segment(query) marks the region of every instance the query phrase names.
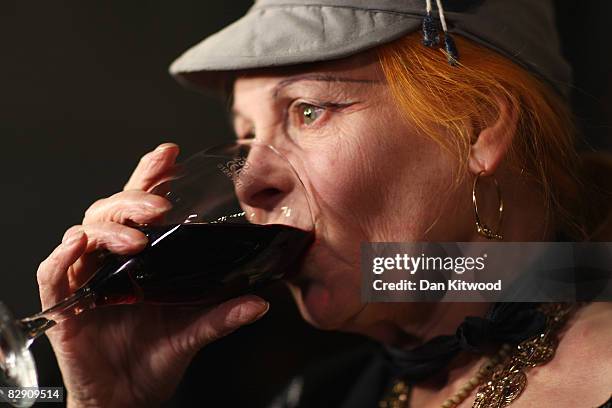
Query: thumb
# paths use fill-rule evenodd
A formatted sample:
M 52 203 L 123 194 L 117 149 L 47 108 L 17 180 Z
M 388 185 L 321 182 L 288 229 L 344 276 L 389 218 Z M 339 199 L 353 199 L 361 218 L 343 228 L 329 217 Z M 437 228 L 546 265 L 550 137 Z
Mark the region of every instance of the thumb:
M 240 327 L 254 322 L 264 316 L 269 309 L 269 303 L 260 297 L 253 295 L 247 295 L 227 301 L 215 307 L 196 319 L 184 328 L 183 333 L 178 333 L 177 340 L 183 343 L 178 346 L 186 352 L 194 354 L 206 345 L 231 333 Z

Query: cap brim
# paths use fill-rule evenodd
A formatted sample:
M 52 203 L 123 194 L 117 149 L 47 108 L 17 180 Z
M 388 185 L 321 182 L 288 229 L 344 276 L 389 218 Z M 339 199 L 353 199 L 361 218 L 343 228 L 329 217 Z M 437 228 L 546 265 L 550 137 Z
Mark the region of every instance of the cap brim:
M 311 3 L 300 0 L 258 0 L 245 16 L 186 51 L 170 66 L 170 72 L 183 85 L 200 90 L 227 90 L 237 71 L 295 65 L 339 59 L 353 55 L 392 41 L 421 28 L 424 11 L 423 0 L 321 0 Z M 450 32 L 459 34 L 500 53 L 547 81 L 562 95 L 568 96 L 572 70 L 559 51 L 559 42 L 554 26 L 554 13 L 549 3 L 543 1 L 519 0 L 510 2 L 506 0 L 489 0 L 466 12 L 446 12 Z

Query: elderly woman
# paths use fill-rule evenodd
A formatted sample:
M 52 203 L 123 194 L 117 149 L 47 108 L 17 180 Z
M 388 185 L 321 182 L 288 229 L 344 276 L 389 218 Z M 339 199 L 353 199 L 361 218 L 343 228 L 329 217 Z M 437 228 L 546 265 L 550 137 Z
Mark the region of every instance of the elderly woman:
M 385 345 L 378 357 L 359 356 L 294 380 L 273 404 L 279 407 L 529 407 L 599 407 L 612 393 L 612 306 L 601 302 L 582 305 L 571 312 L 559 304 L 538 309 L 531 305 L 468 303 L 362 303 L 360 297 L 359 246 L 361 242 L 454 241 L 540 241 L 596 239 L 597 223 L 605 209 L 589 191 L 568 108 L 569 67 L 560 55 L 549 2 L 500 0 L 431 2 L 418 0 L 259 0 L 244 18 L 187 51 L 170 69 L 182 83 L 201 88 L 231 91 L 234 128 L 238 139 L 253 138 L 282 147 L 304 182 L 314 205 L 317 238 L 294 277 L 288 283 L 304 319 L 318 328 L 362 333 Z M 194 354 L 203 346 L 266 314 L 268 303 L 251 294 L 224 303 L 197 316 L 181 316 L 177 311 L 149 306 L 103 309 L 53 328 L 48 334 L 60 364 L 71 407 L 155 406 L 169 398 Z M 152 221 L 169 208 L 167 202 L 147 191 L 172 170 L 179 148 L 169 142 L 144 156 L 122 192 L 96 202 L 86 213 L 82 225 L 67 230 L 62 243 L 39 268 L 38 276 L 43 307 L 51 305 L 86 279 L 92 251 L 103 248 L 119 254 L 137 253 L 148 243 L 144 234 L 129 226 Z M 556 333 L 561 341 L 543 345 L 552 359 L 525 357 L 520 370 L 508 369 L 508 360 L 517 363 L 517 344 L 547 331 Z M 504 227 L 485 222 L 497 218 L 496 183 L 504 197 Z M 494 329 L 480 332 L 476 342 L 466 340 L 467 323 L 476 321 Z M 475 219 L 472 197 L 475 178 L 486 202 L 479 206 L 480 219 Z M 505 378 L 490 382 L 493 367 L 506 367 Z M 316 383 L 323 370 L 334 384 Z

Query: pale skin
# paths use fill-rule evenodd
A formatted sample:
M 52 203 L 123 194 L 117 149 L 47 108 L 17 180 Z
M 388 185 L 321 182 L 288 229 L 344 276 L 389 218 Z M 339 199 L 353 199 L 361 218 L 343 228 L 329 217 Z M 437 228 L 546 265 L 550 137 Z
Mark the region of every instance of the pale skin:
M 484 315 L 487 304 L 361 304 L 360 297 L 359 243 L 366 241 L 469 241 L 482 240 L 475 230 L 471 203 L 471 182 L 476 174 L 494 175 L 503 188 L 506 208 L 503 236 L 509 241 L 534 241 L 552 239 L 552 232 L 542 229 L 543 207 L 533 186 L 521 181 L 503 161 L 516 127 L 516 115 L 500 97 L 498 117 L 486 129 L 476 129 L 463 184 L 450 188 L 456 168 L 456 160 L 407 122 L 396 107 L 373 56 L 368 54 L 346 60 L 289 70 L 259 71 L 237 78 L 234 89 L 233 123 L 239 139 L 253 137 L 276 146 L 286 154 L 303 180 L 313 206 L 317 239 L 296 277 L 287 283 L 304 318 L 316 327 L 360 333 L 397 346 L 409 346 L 438 335 L 451 333 L 466 315 Z M 194 316 L 182 316 L 170 310 L 142 305 L 97 310 L 51 329 L 48 333 L 62 371 L 71 406 L 151 406 L 169 398 L 193 355 L 203 346 L 264 315 L 269 305 L 262 299 L 248 295 Z M 38 274 L 42 305 L 48 307 L 80 285 L 93 269 L 92 251 L 101 247 L 117 253 L 136 253 L 146 245 L 146 236 L 124 224 L 153 222 L 169 208 L 164 200 L 146 192 L 171 172 L 179 147 L 166 143 L 144 157 L 122 192 L 97 202 L 86 213 L 82 225 L 67 230 L 62 244 L 41 264 Z M 611 350 L 610 304 L 592 304 L 584 307 L 569 324 L 554 361 L 529 373 L 529 386 L 513 407 L 588 407 L 603 403 L 612 389 Z M 424 383 L 413 390 L 411 405 L 417 407 L 436 407 L 460 388 L 478 367 L 479 359 L 460 355 L 449 368 L 448 381 Z M 494 218 L 494 205 L 482 211 Z M 471 407 L 472 395 L 460 407 Z M 276 185 L 281 195 L 292 193 Z

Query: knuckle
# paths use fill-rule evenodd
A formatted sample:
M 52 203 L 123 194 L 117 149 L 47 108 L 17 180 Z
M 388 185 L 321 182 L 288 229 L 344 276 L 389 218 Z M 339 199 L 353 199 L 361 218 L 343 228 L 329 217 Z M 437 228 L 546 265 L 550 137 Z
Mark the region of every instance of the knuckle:
M 78 224 L 72 226 L 67 229 L 62 238 L 62 242 L 64 242 L 67 238 L 76 233 L 79 231 L 83 230 L 83 226 Z
M 154 150 L 154 151 L 148 153 L 143 156 L 140 160 L 139 164 L 145 167 L 149 166 L 162 160 L 162 155 L 158 154 L 158 152 Z
M 107 199 L 103 198 L 104 199 L 99 199 L 95 201 L 92 205 L 87 208 L 84 214 L 84 220 L 90 220 L 95 218 L 97 213 L 99 209 L 103 206 Z
M 153 154 L 153 152 L 148 152 L 140 158 L 139 163 L 140 165 L 144 165 L 148 163 L 152 158 Z
M 110 219 L 118 223 L 123 224 L 130 218 L 130 212 L 129 208 L 118 207 L 114 209 L 113 210 L 111 215 L 110 213 Z
M 194 338 L 191 347 L 191 349 L 197 350 L 198 348 L 216 341 L 228 334 L 231 330 L 220 327 L 216 327 L 212 326 L 203 331 L 200 335 Z
M 47 261 L 45 260 L 40 263 L 40 264 L 36 274 L 37 282 L 38 286 L 44 286 L 47 284 L 48 278 L 47 265 Z
M 119 252 L 125 245 L 124 241 L 122 241 L 120 236 L 117 232 L 117 229 L 112 222 L 98 222 L 98 223 L 91 225 L 87 232 L 90 251 L 104 248 L 112 252 Z
M 223 325 L 226 330 L 231 330 L 243 324 L 249 313 L 248 308 L 245 304 L 240 304 L 235 307 L 231 309 L 224 319 L 224 323 Z
M 38 285 L 42 287 L 46 286 L 49 284 L 51 273 L 52 275 L 52 270 L 56 268 L 58 264 L 57 254 L 54 252 L 46 259 L 41 262 L 37 271 L 36 276 Z
M 122 254 L 131 252 L 143 248 L 148 241 L 147 236 L 136 229 L 117 223 L 108 223 L 107 225 L 101 226 L 97 236 L 98 245 L 103 247 L 112 252 Z
M 149 217 L 147 211 L 142 209 L 140 206 L 131 206 L 133 207 L 124 208 L 120 210 L 120 215 L 122 222 L 129 220 L 135 223 L 147 222 L 152 217 Z
M 114 194 L 107 198 L 99 200 L 95 203 L 85 212 L 84 223 L 91 224 L 104 221 L 111 221 L 123 224 L 127 221 L 141 218 L 153 209 L 159 208 L 163 206 L 163 202 L 148 197 L 145 192 L 137 190 L 126 190 Z
M 236 322 L 230 314 L 222 317 L 212 318 L 207 325 L 204 326 L 198 337 L 206 344 L 213 342 L 229 334 L 235 330 L 237 325 Z
M 196 352 L 202 347 L 210 342 L 215 341 L 210 339 L 209 335 L 207 334 L 203 342 L 198 336 L 187 336 L 184 340 L 184 342 L 181 348 L 188 352 Z

